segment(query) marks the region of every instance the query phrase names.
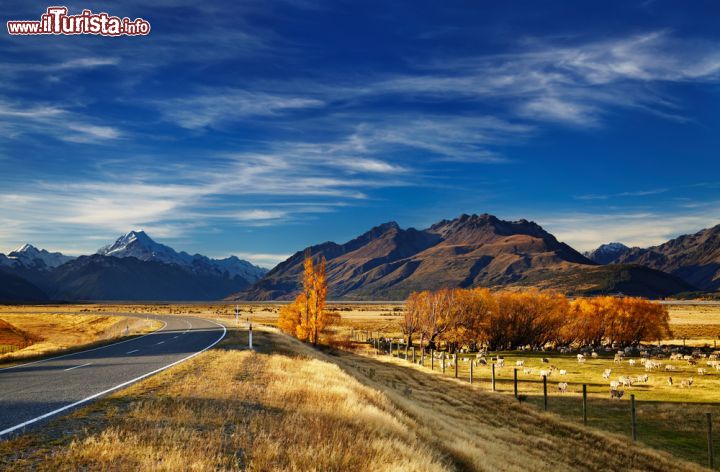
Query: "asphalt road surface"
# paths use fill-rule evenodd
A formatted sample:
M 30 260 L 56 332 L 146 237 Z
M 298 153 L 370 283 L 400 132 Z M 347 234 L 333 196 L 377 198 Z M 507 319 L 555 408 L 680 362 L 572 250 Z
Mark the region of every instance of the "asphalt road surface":
M 153 333 L 97 348 L 6 368 L 0 370 L 0 440 L 40 424 L 45 420 L 67 412 L 72 409 L 186 360 L 218 343 L 225 336 L 226 328 L 211 321 L 191 317 L 147 315 L 166 323 L 163 328 Z

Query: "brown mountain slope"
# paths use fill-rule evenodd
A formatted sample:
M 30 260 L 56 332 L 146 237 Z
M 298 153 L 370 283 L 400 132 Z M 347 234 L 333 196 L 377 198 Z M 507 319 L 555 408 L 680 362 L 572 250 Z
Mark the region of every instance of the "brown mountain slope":
M 425 230 L 402 229 L 395 223 L 386 223 L 343 245 L 329 242 L 306 249 L 312 256 L 326 256 L 330 295 L 334 299 L 402 299 L 415 290 L 449 287 L 537 285 L 573 293 L 585 290 L 611 292 L 621 291 L 611 281 L 626 280 L 609 274 L 622 268 L 601 268 L 532 222 L 521 220 L 514 222 L 503 221 L 491 215 L 465 215 L 453 220 L 444 220 Z M 289 299 L 298 292 L 304 252 L 300 251 L 271 271 L 250 289 L 229 298 L 256 300 Z M 672 277 L 646 269 L 632 271 L 630 287 L 639 288 L 644 296 L 662 296 L 690 289 Z M 648 287 L 643 280 L 650 272 L 655 280 L 652 287 Z M 591 274 L 592 283 L 577 282 L 584 274 Z
M 638 264 L 663 271 L 677 276 L 692 285 L 704 290 L 720 290 L 720 224 L 691 235 L 684 235 L 660 245 L 645 249 L 641 248 L 634 248 L 623 254 L 614 262 Z

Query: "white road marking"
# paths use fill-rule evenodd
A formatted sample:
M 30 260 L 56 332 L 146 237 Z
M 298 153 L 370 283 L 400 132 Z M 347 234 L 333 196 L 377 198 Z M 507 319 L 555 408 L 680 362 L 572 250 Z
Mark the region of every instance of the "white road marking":
M 221 327 L 223 331 L 222 335 L 212 343 L 203 349 L 186 357 L 172 363 L 133 379 L 122 383 L 98 393 L 92 395 L 83 399 L 57 409 L 1 431 L 0 432 L 0 437 L 7 434 L 62 412 L 68 410 L 113 391 L 117 390 L 179 364 L 192 358 L 208 350 L 221 341 L 226 335 L 227 330 L 225 326 L 210 320 L 206 320 Z
M 176 339 L 180 336 L 175 336 L 171 339 Z
M 139 351 L 139 349 L 135 349 L 133 350 L 129 351 L 125 354 L 131 354 Z
M 62 355 L 39 360 L 23 364 L 21 364 L 3 368 L 0 368 L 0 371 L 8 370 L 35 364 L 46 362 L 57 359 L 75 355 L 107 348 L 117 345 L 136 340 L 149 336 L 157 334 L 163 330 L 167 327 L 167 322 L 160 320 L 164 323 L 163 327 L 162 327 L 157 330 L 139 337 L 125 340 L 99 347 Z
M 158 345 L 164 344 L 165 341 L 161 341 L 157 343 L 155 344 Z
M 63 370 L 65 371 L 69 371 L 86 366 L 93 364 L 91 363 L 86 363 L 86 364 L 76 366 L 69 368 Z

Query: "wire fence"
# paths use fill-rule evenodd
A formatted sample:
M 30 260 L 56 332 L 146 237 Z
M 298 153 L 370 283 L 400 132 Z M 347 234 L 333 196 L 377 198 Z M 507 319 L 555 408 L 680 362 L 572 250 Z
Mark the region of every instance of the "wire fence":
M 550 371 L 545 372 L 541 369 L 536 375 L 529 375 L 525 367 L 514 365 L 504 365 L 504 359 L 498 356 L 481 357 L 476 353 L 452 353 L 431 349 L 421 350 L 396 339 L 383 337 L 379 332 L 353 330 L 352 341 L 368 343 L 377 355 L 386 355 L 405 360 L 441 374 L 482 387 L 494 392 L 512 393 L 518 401 L 526 401 L 532 396 L 541 408 L 548 412 L 554 402 L 566 407 L 573 397 L 577 399 L 580 407 L 571 409 L 578 412 L 584 425 L 588 425 L 588 418 L 594 409 L 604 408 L 599 405 L 590 405 L 587 383 L 569 385 L 567 381 L 555 384 L 556 396 L 551 395 L 548 390 Z M 634 441 L 638 441 L 638 410 L 635 394 L 624 395 L 624 390 L 611 390 L 607 398 L 620 400 L 624 397 L 628 401 L 614 404 L 620 407 L 627 404 L 626 415 L 630 438 Z M 715 468 L 715 447 L 713 439 L 713 414 L 709 412 L 703 414 L 704 433 L 707 444 L 707 457 L 705 462 L 711 470 Z M 540 358 L 541 362 L 547 362 L 547 358 Z M 597 390 L 597 384 L 590 385 Z

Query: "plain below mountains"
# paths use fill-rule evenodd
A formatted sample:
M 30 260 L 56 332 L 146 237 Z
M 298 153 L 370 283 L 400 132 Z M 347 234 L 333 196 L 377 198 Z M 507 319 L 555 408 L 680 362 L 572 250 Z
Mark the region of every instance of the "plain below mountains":
M 143 231 L 132 231 L 118 239 L 112 244 L 100 249 L 97 254 L 75 258 L 38 249 L 28 244 L 6 256 L 0 254 L 0 301 L 12 302 L 56 300 L 70 301 L 85 300 L 136 300 L 140 301 L 215 300 L 225 297 L 230 293 L 249 287 L 268 271 L 233 256 L 223 259 L 212 259 L 199 254 L 191 255 L 155 242 Z
M 344 244 L 328 242 L 301 250 L 273 269 L 249 289 L 235 294 L 229 299 L 263 300 L 290 299 L 298 293 L 304 254 L 326 257 L 330 299 L 369 299 L 401 300 L 413 291 L 446 287 L 514 287 L 531 286 L 557 290 L 574 295 L 614 293 L 652 297 L 663 297 L 694 289 L 691 285 L 671 275 L 640 265 L 600 265 L 558 240 L 535 223 L 526 220 L 504 221 L 492 215 L 463 215 L 456 219 L 441 221 L 426 229 L 403 229 L 393 222 L 383 224 Z

